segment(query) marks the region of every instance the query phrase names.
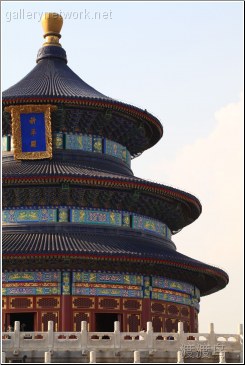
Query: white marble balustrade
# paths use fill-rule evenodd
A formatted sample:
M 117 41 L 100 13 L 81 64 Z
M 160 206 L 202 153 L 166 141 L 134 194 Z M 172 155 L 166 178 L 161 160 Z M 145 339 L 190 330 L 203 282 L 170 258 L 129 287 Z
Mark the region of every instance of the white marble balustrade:
M 32 353 L 36 351 L 50 352 L 50 353 L 62 351 L 80 351 L 85 352 L 113 350 L 117 352 L 124 351 L 148 351 L 150 354 L 158 351 L 167 351 L 176 352 L 176 356 L 180 359 L 184 358 L 187 353 L 190 355 L 191 352 L 200 351 L 208 352 L 212 355 L 217 355 L 235 352 L 239 354 L 242 360 L 243 338 L 243 328 L 241 324 L 237 334 L 219 334 L 215 333 L 213 324 L 210 324 L 210 329 L 209 333 L 185 333 L 183 330 L 183 323 L 179 322 L 178 327 L 178 333 L 166 332 L 157 333 L 153 331 L 151 322 L 147 322 L 147 330 L 144 332 L 120 332 L 119 326 L 119 322 L 115 322 L 114 332 L 87 332 L 87 322 L 81 322 L 81 332 L 55 332 L 53 329 L 53 321 L 48 322 L 48 332 L 20 332 L 20 322 L 15 322 L 14 332 L 2 332 L 2 351 L 6 353 L 11 353 L 14 355 L 25 352 L 32 351 Z

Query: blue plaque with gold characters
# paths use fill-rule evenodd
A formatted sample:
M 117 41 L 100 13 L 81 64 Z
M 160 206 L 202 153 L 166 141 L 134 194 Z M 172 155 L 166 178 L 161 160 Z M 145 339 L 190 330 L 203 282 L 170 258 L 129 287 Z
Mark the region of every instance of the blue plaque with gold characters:
M 12 124 L 12 132 L 14 148 L 13 147 L 15 159 L 43 159 L 52 157 L 52 143 L 51 120 L 51 111 L 52 111 L 58 108 L 56 106 L 47 104 L 49 105 L 35 105 L 9 106 L 5 108 L 5 111 L 11 112 Z

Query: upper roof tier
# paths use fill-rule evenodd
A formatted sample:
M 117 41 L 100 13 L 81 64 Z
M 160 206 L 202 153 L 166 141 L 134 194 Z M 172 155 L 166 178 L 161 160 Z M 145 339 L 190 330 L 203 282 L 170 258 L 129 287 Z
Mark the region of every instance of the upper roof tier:
M 121 102 L 104 95 L 96 90 L 85 82 L 68 67 L 66 53 L 59 43 L 60 34 L 59 34 L 63 21 L 60 15 L 52 13 L 48 13 L 44 15 L 42 22 L 43 23 L 45 43 L 39 51 L 37 57 L 37 65 L 19 82 L 3 92 L 2 98 L 4 106 L 8 105 L 19 104 L 51 103 L 62 106 L 74 105 L 76 108 L 88 110 L 88 108 L 104 112 L 105 116 L 105 125 L 111 119 L 120 115 L 122 121 L 118 125 L 118 130 L 116 134 L 120 135 L 123 128 L 123 133 L 135 135 L 136 130 L 139 135 L 144 137 L 145 141 L 139 146 L 135 147 L 132 143 L 126 146 L 134 157 L 156 144 L 162 136 L 163 132 L 163 128 L 159 120 L 145 110 Z M 101 135 L 103 127 L 98 130 L 92 132 Z M 119 137 L 123 145 L 123 136 Z M 125 124 L 127 124 L 127 131 L 125 131 Z

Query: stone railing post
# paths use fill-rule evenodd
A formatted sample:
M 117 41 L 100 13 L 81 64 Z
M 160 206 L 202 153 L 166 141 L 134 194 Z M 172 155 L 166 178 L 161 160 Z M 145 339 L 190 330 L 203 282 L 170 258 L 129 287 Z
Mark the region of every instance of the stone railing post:
M 82 321 L 81 324 L 81 345 L 82 351 L 85 351 L 87 348 L 88 333 L 87 330 L 87 323 L 86 321 Z
M 134 363 L 140 363 L 140 351 L 134 351 Z M 150 323 L 149 321 L 148 323 Z
M 51 352 L 49 351 L 47 352 L 45 352 L 44 355 L 44 362 L 47 363 L 51 363 Z
M 53 351 L 54 343 L 54 336 L 53 325 L 53 321 L 48 321 L 48 346 L 49 352 L 52 351 Z
M 240 337 L 240 363 L 243 363 L 243 324 L 241 324 L 239 325 L 239 329 L 238 333 Z
M 177 351 L 177 363 L 184 363 L 184 360 L 182 351 Z
M 225 356 L 225 352 L 223 351 L 222 350 L 219 354 L 219 363 L 226 363 Z
M 96 363 L 96 351 L 90 351 L 90 363 Z
M 20 323 L 19 321 L 15 321 L 14 324 L 14 353 L 16 356 L 19 352 L 20 344 Z
M 183 326 L 183 322 L 178 322 L 178 343 L 179 349 L 183 347 L 185 344 L 185 339 Z M 177 353 L 177 360 L 178 358 L 178 354 L 179 350 Z
M 178 332 L 179 334 L 183 334 L 184 332 L 183 326 L 183 322 L 178 322 Z
M 180 337 L 184 337 L 182 336 L 184 333 L 183 322 L 179 321 L 181 322 L 178 322 L 178 333 Z
M 209 344 L 213 349 L 216 344 L 215 334 L 214 329 L 214 324 L 212 323 L 210 323 L 209 336 Z
M 121 340 L 120 331 L 120 323 L 119 321 L 115 321 L 114 324 L 114 346 L 117 350 L 118 349 L 121 347 L 120 338 Z
M 152 322 L 147 322 L 147 338 L 146 336 L 147 342 L 147 346 L 149 350 L 149 351 L 153 351 L 153 331 Z
M 2 363 L 6 363 L 6 353 L 4 352 L 2 352 Z

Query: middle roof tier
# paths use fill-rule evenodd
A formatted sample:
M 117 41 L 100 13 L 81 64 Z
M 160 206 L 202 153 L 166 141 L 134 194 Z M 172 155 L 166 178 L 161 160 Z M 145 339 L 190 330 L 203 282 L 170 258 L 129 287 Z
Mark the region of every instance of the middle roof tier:
M 201 205 L 199 201 L 195 196 L 175 188 L 155 183 L 130 175 L 125 175 L 88 167 L 80 162 L 75 162 L 55 160 L 15 161 L 10 155 L 4 162 L 2 172 L 4 189 L 3 194 L 3 208 L 10 206 L 16 207 L 27 206 L 47 206 L 54 205 L 63 206 L 90 207 L 104 209 L 112 209 L 132 212 L 159 220 L 167 225 L 173 233 L 175 233 L 198 218 L 201 212 Z

